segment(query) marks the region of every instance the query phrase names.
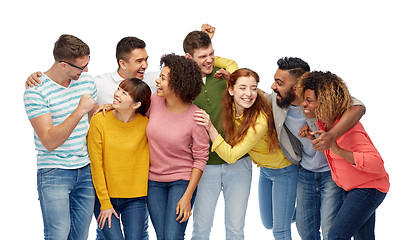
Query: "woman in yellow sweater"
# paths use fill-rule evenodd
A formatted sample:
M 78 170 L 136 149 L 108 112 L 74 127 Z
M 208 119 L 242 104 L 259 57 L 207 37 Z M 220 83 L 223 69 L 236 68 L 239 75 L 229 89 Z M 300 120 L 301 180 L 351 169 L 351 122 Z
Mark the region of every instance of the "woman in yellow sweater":
M 205 126 L 213 143 L 212 148 L 222 159 L 229 163 L 234 163 L 243 156 L 248 153 L 253 162 L 260 168 L 259 191 L 259 204 L 262 222 L 265 227 L 272 230 L 275 239 L 291 239 L 291 225 L 295 204 L 298 170 L 298 166 L 292 164 L 284 155 L 280 148 L 274 124 L 274 120 L 271 107 L 266 98 L 258 92 L 257 85 L 259 81 L 259 77 L 257 73 L 249 69 L 239 69 L 231 74 L 227 89 L 224 94 L 223 105 L 223 116 L 222 121 L 225 134 L 225 139 L 219 134 L 211 122 L 209 117 L 204 110 L 196 112 L 195 119 L 199 125 Z
M 91 169 L 93 181 L 98 199 L 95 206 L 95 216 L 106 240 L 115 239 L 142 239 L 144 229 L 146 210 L 146 203 L 149 163 L 149 148 L 146 133 L 148 118 L 144 116 L 150 105 L 151 90 L 146 83 L 136 78 L 131 78 L 122 81 L 114 94 L 113 111 L 108 112 L 104 118 L 102 112 L 94 116 L 91 121 L 88 138 L 88 146 L 91 163 Z M 119 216 L 123 226 L 123 234 Z

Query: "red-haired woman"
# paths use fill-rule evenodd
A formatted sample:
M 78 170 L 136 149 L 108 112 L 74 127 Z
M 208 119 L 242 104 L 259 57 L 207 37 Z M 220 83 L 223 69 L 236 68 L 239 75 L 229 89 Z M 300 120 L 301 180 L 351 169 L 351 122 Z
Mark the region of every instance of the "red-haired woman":
M 205 111 L 197 111 L 195 115 L 195 119 L 199 125 L 205 126 L 213 143 L 212 148 L 222 159 L 229 163 L 233 163 L 246 154 L 260 167 L 259 192 L 259 203 L 262 222 L 265 227 L 272 230 L 273 234 L 276 239 L 291 239 L 291 224 L 295 206 L 296 193 L 298 170 L 298 166 L 292 164 L 284 155 L 280 149 L 274 124 L 274 120 L 271 107 L 266 98 L 258 92 L 257 85 L 259 81 L 259 77 L 257 73 L 249 69 L 242 68 L 236 71 L 232 74 L 228 82 L 228 86 L 224 94 L 223 111 L 223 126 L 225 134 L 225 139 L 219 134 L 211 122 L 209 117 Z

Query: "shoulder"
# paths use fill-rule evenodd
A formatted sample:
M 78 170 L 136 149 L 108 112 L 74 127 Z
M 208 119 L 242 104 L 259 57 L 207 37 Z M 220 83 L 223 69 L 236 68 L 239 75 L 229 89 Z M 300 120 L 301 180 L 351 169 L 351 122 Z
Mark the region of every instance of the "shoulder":
M 262 123 L 264 123 L 262 122 L 267 123 L 267 118 L 268 118 L 266 113 L 262 111 L 260 111 L 258 116 L 256 122 Z
M 143 114 L 137 113 L 136 118 L 140 124 L 141 123 L 148 125 L 147 124 L 149 120 L 150 119 L 146 116 L 141 115 Z
M 93 123 L 95 124 L 102 121 L 105 117 L 104 115 L 103 117 L 103 112 L 100 112 L 92 116 L 91 120 L 91 124 Z M 110 112 L 106 113 L 107 114 Z

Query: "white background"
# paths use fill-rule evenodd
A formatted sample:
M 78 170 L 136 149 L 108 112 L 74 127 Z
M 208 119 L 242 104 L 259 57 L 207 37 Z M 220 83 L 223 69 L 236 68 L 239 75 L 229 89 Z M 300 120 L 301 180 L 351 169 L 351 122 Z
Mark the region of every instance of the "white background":
M 0 120 L 1 140 L 0 205 L 2 209 L 1 239 L 41 239 L 43 235 L 42 219 L 36 189 L 36 162 L 32 129 L 24 110 L 23 102 L 24 80 L 34 71 L 46 71 L 53 63 L 52 51 L 54 43 L 62 33 L 73 34 L 87 43 L 91 49 L 90 74 L 95 75 L 116 70 L 115 45 L 124 36 L 136 36 L 146 41 L 149 57 L 149 71 L 158 71 L 160 56 L 167 53 L 183 54 L 182 41 L 188 32 L 199 29 L 202 23 L 209 23 L 217 28 L 213 43 L 217 55 L 236 60 L 240 67 L 247 67 L 257 71 L 261 78 L 260 88 L 269 92 L 277 66 L 275 61 L 284 56 L 294 56 L 302 58 L 310 64 L 312 70 L 330 70 L 344 79 L 348 84 L 352 94 L 363 101 L 367 108 L 367 113 L 361 120 L 372 140 L 384 159 L 386 169 L 390 176 L 391 188 L 383 204 L 377 210 L 376 239 L 407 239 L 411 222 L 408 218 L 412 213 L 406 194 L 410 191 L 411 157 L 409 153 L 411 131 L 409 125 L 410 116 L 411 68 L 412 43 L 411 30 L 412 17 L 406 1 L 274 1 L 269 4 L 265 1 L 79 1 L 16 1 L 1 2 L 0 26 L 1 32 L 0 45 L 2 81 L 0 90 L 3 107 Z M 272 239 L 270 231 L 263 228 L 258 211 L 257 188 L 258 168 L 254 167 L 254 174 L 247 215 L 245 231 L 245 239 Z M 219 201 L 211 239 L 224 239 L 222 203 Z M 90 239 L 94 238 L 94 219 L 90 229 Z M 192 229 L 190 221 L 186 233 L 190 238 Z M 294 239 L 298 239 L 295 225 L 292 225 Z M 154 231 L 150 229 L 151 239 L 155 239 Z

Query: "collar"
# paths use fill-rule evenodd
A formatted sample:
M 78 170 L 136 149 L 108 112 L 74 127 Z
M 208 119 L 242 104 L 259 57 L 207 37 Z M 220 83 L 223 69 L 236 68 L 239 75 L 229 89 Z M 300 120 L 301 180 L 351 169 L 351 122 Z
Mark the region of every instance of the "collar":
M 116 71 L 111 74 L 112 78 L 115 82 L 122 82 L 120 81 L 125 80 L 119 75 L 118 71 Z

